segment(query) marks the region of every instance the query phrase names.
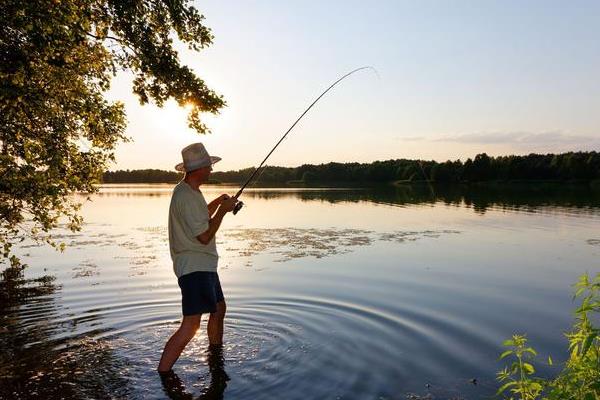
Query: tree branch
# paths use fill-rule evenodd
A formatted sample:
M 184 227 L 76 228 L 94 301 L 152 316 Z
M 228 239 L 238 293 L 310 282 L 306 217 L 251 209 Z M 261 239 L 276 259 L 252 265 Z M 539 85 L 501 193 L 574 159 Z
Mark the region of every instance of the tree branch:
M 100 37 L 95 35 L 89 32 L 85 32 L 86 34 L 87 35 L 97 40 L 103 41 L 109 39 L 107 40 L 112 40 L 117 42 L 122 45 L 125 46 L 135 53 L 136 53 L 135 49 L 132 47 L 126 42 L 121 39 L 112 36 L 106 35 L 108 36 Z

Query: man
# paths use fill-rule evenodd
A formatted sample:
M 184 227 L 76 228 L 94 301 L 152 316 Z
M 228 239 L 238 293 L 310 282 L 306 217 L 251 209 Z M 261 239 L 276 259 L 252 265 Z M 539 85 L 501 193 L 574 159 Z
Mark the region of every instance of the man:
M 181 290 L 183 318 L 180 326 L 170 338 L 165 346 L 158 368 L 161 373 L 169 372 L 185 347 L 194 336 L 200 325 L 201 314 L 210 313 L 207 327 L 209 342 L 209 352 L 220 353 L 222 345 L 223 327 L 226 306 L 217 271 L 218 257 L 215 241 L 215 234 L 219 228 L 225 214 L 234 209 L 237 199 L 224 194 L 207 204 L 199 186 L 207 182 L 214 163 L 218 162 L 220 158 L 209 155 L 202 143 L 193 143 L 182 150 L 183 162 L 177 165 L 175 169 L 185 172 L 185 178 L 174 187 L 170 205 L 168 229 L 170 250 L 174 270 Z

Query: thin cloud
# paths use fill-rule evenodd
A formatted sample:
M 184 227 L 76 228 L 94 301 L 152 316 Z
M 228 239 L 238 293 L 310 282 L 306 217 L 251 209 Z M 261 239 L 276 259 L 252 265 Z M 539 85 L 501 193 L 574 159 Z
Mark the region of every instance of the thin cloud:
M 487 152 L 491 154 L 502 154 L 509 152 L 515 154 L 538 153 L 559 153 L 573 151 L 600 151 L 600 136 L 590 136 L 566 134 L 559 131 L 548 131 L 546 132 L 504 132 L 482 133 L 460 134 L 444 136 L 421 136 L 403 137 L 401 141 L 428 143 L 434 147 L 438 147 L 445 143 L 468 147 L 470 152 Z
M 494 144 L 525 145 L 530 146 L 534 145 L 547 146 L 562 146 L 567 145 L 589 147 L 600 147 L 600 137 L 596 137 L 576 135 L 570 135 L 559 132 L 543 132 L 539 133 L 523 132 L 499 132 L 495 133 L 482 133 L 464 134 L 437 138 L 433 138 L 432 141 L 439 142 L 450 142 L 476 144 Z
M 397 137 L 393 138 L 396 140 L 407 141 L 425 141 L 430 140 L 429 138 L 422 136 L 410 136 L 408 137 Z

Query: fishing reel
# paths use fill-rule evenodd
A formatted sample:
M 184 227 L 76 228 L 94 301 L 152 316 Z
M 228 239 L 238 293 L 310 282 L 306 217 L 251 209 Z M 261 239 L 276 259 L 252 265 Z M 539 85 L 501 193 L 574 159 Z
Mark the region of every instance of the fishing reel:
M 242 208 L 244 204 L 242 201 L 238 201 L 235 205 L 233 211 L 233 213 L 234 215 L 238 213 Z

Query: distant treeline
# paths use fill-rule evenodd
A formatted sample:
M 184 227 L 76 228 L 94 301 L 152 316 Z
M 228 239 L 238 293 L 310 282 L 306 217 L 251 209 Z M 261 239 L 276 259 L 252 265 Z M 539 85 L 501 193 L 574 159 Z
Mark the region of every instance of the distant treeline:
M 175 183 L 182 179 L 183 175 L 182 173 L 178 172 L 165 171 L 157 169 L 145 169 L 141 170 L 118 170 L 113 172 L 108 171 L 103 174 L 103 182 L 106 183 Z
M 538 180 L 543 181 L 588 181 L 600 179 L 600 153 L 594 152 L 572 152 L 560 154 L 531 154 L 523 156 L 507 156 L 491 157 L 484 153 L 478 155 L 473 159 L 439 162 L 401 159 L 363 163 L 331 163 L 316 165 L 307 164 L 296 167 L 268 167 L 258 174 L 258 183 L 269 184 L 293 182 L 301 183 L 338 182 L 363 184 L 374 183 L 384 183 L 398 181 L 422 181 L 426 180 L 441 183 Z M 157 170 L 130 170 L 104 173 L 104 183 L 153 183 L 160 182 L 169 183 L 178 181 L 181 177 L 180 173 Z M 247 168 L 242 170 L 212 173 L 211 178 L 214 182 L 228 183 L 240 183 L 245 181 L 255 169 Z

